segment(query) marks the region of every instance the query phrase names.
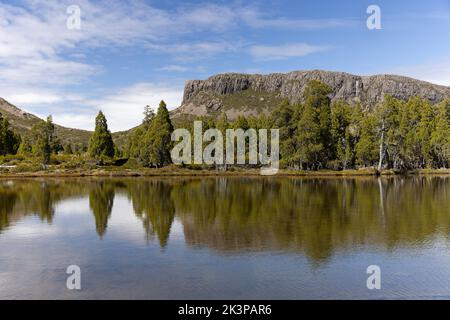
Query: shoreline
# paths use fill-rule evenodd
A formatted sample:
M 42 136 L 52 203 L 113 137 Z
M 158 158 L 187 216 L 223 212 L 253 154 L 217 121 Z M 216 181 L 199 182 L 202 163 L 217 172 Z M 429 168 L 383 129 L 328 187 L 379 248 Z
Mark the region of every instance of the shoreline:
M 240 169 L 225 171 L 203 169 L 199 170 L 168 167 L 160 169 L 138 169 L 112 170 L 107 168 L 81 171 L 60 169 L 43 171 L 9 173 L 7 172 L 0 173 L 0 178 L 43 178 L 89 177 L 234 177 L 238 176 L 243 177 L 330 177 L 347 177 L 392 176 L 445 175 L 450 175 L 450 169 L 424 169 L 399 173 L 392 170 L 384 170 L 378 174 L 375 170 L 371 169 L 336 171 L 327 170 L 319 171 L 304 171 L 280 170 L 276 175 L 261 175 L 259 169 Z

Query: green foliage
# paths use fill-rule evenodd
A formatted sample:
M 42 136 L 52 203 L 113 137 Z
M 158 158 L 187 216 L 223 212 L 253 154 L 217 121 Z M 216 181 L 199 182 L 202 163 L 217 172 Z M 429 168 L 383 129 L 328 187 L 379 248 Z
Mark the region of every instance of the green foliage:
M 69 143 L 65 145 L 64 149 L 64 153 L 69 155 L 73 154 L 73 150 L 71 144 Z
M 30 154 L 31 154 L 33 149 L 32 144 L 33 143 L 32 140 L 31 133 L 30 135 L 29 133 L 24 135 L 18 150 L 18 153 L 23 155 Z
M 138 159 L 141 164 L 147 167 L 151 166 L 160 167 L 165 166 L 171 163 L 171 158 L 170 153 L 172 145 L 171 134 L 173 131 L 173 127 L 167 107 L 164 101 L 161 100 L 156 116 L 148 105 L 145 109 L 143 124 L 134 130 L 133 134 L 131 135 L 125 148 L 125 154 L 130 158 Z
M 49 164 L 52 151 L 52 146 L 54 146 L 56 137 L 54 135 L 55 127 L 51 116 L 48 116 L 46 121 L 39 122 L 38 124 L 34 125 L 31 131 L 32 149 L 33 154 L 40 157 L 43 165 Z M 28 146 L 24 145 L 21 149 L 25 151 L 27 150 Z M 28 144 L 30 140 L 26 139 L 24 143 Z
M 115 154 L 115 149 L 111 134 L 108 128 L 107 122 L 106 118 L 101 111 L 97 115 L 95 123 L 96 123 L 95 130 L 89 142 L 88 152 L 90 157 L 101 160 L 108 158 L 113 158 Z
M 445 101 L 439 105 L 436 111 L 436 121 L 435 130 L 432 131 L 430 142 L 431 149 L 436 157 L 437 166 L 442 167 L 448 167 L 450 160 L 450 101 Z
M 450 134 L 450 103 L 448 99 L 435 107 L 426 100 L 415 96 L 408 101 L 402 101 L 386 95 L 383 103 L 375 107 L 373 111 L 363 109 L 359 103 L 353 106 L 343 101 L 337 101 L 331 105 L 329 95 L 332 89 L 317 81 L 311 81 L 305 90 L 303 104 L 291 105 L 288 101 L 284 101 L 270 115 L 269 119 L 264 121 L 266 126 L 280 129 L 280 149 L 281 163 L 292 168 L 314 170 L 322 168 L 341 169 L 353 168 L 357 166 L 367 167 L 376 166 L 401 170 L 409 170 L 425 168 L 448 167 L 450 154 L 449 140 Z M 250 118 L 251 126 L 258 125 L 258 120 Z
M 378 148 L 377 130 L 377 120 L 376 116 L 367 114 L 362 114 L 361 112 L 361 116 L 356 124 L 358 132 L 358 138 L 355 147 L 355 153 L 356 159 L 358 164 L 364 167 L 368 167 L 372 165 L 377 161 L 378 157 Z
M 330 87 L 318 81 L 313 80 L 308 83 L 304 93 L 304 103 L 300 110 L 300 118 L 297 124 L 297 131 L 295 137 L 297 147 L 295 151 L 295 155 L 294 159 L 298 161 L 301 168 L 316 169 L 322 168 L 327 162 L 331 158 L 332 150 L 331 146 L 332 142 L 330 130 L 330 106 L 331 102 L 329 95 L 332 91 Z
M 353 163 L 354 136 L 352 135 L 350 126 L 352 119 L 352 113 L 351 106 L 344 101 L 340 100 L 331 105 L 331 132 L 332 142 L 335 148 L 334 152 L 335 156 L 339 163 L 339 167 L 345 169 Z
M 16 154 L 19 147 L 21 141 L 21 137 L 10 129 L 10 126 L 8 120 L 2 116 L 0 112 L 0 155 L 12 154 Z

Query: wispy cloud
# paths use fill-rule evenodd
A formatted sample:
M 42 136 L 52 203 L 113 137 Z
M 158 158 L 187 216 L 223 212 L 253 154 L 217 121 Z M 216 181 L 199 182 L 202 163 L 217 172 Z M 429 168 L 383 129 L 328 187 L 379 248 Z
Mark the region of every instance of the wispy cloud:
M 295 57 L 301 57 L 309 55 L 314 53 L 326 51 L 331 48 L 327 46 L 320 46 L 312 45 L 305 43 L 293 43 L 277 46 L 252 46 L 249 48 L 249 52 L 255 59 L 262 60 L 280 60 Z
M 169 84 L 151 83 L 139 83 L 128 87 L 119 89 L 116 94 L 107 95 L 103 98 L 84 101 L 84 105 L 88 106 L 86 115 L 86 122 L 87 126 L 82 127 L 86 129 L 92 129 L 93 124 L 93 120 L 97 111 L 102 110 L 108 118 L 108 122 L 111 130 L 116 131 L 125 130 L 140 124 L 143 118 L 144 106 L 149 105 L 156 109 L 163 98 L 169 109 L 173 109 L 179 106 L 181 103 L 183 92 L 183 87 Z M 63 124 L 70 124 L 73 120 L 69 117 L 55 115 L 55 121 L 58 120 Z
M 174 72 L 186 72 L 190 70 L 188 67 L 186 67 L 178 65 L 168 65 L 157 69 L 157 70 L 161 71 Z
M 19 0 L 12 4 L 0 1 L 0 96 L 25 109 L 42 107 L 41 115 L 50 112 L 54 113 L 55 119 L 65 125 L 91 129 L 93 116 L 100 107 L 111 116 L 110 122 L 113 130 L 121 130 L 140 122 L 143 106 L 150 103 L 156 105 L 161 98 L 167 99 L 170 106 L 179 106 L 183 88 L 136 79 L 137 84 L 118 90 L 115 95 L 108 94 L 114 89 L 101 82 L 94 83 L 94 76 L 110 71 L 102 58 L 91 59 L 91 54 L 99 49 L 110 51 L 125 48 L 137 48 L 140 52 L 164 54 L 167 58 L 159 71 L 172 72 L 205 72 L 204 67 L 186 63 L 226 53 L 242 53 L 248 50 L 245 33 L 241 30 L 237 33 L 243 37 L 234 37 L 233 32 L 239 29 L 312 29 L 341 27 L 349 25 L 348 21 L 332 19 L 311 20 L 307 19 L 289 19 L 264 12 L 263 8 L 238 3 L 224 4 L 182 4 L 169 8 L 164 8 L 143 0 L 110 1 L 106 0 L 61 0 L 57 1 L 35 0 Z M 263 46 L 250 46 L 250 53 L 255 59 L 268 60 L 302 56 L 327 49 L 306 44 L 291 44 L 277 47 Z M 80 6 L 82 15 L 81 30 L 66 29 L 67 7 L 74 4 Z M 91 81 L 93 85 L 90 92 L 75 95 L 75 86 Z
M 202 66 L 185 66 L 173 64 L 169 65 L 167 65 L 156 69 L 157 71 L 174 72 L 186 72 L 190 71 L 199 72 L 205 72 L 206 69 Z
M 250 8 L 244 8 L 238 12 L 242 21 L 253 28 L 261 28 L 301 30 L 321 29 L 350 27 L 357 25 L 358 21 L 355 19 L 337 19 L 333 18 L 325 19 L 291 19 L 283 17 L 273 17 L 270 15 L 254 8 L 248 7 Z
M 388 70 L 389 73 L 402 75 L 422 80 L 441 85 L 450 86 L 450 60 L 439 60 L 441 61 L 427 62 L 420 64 L 408 66 L 404 66 Z

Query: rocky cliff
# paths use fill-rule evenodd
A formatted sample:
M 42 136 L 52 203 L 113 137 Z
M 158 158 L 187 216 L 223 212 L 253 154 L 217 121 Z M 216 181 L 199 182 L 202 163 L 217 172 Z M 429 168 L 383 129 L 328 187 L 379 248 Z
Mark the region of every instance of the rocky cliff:
M 204 80 L 193 80 L 186 83 L 182 105 L 173 113 L 174 117 L 182 115 L 215 115 L 225 110 L 231 119 L 239 115 L 256 115 L 261 112 L 268 112 L 277 106 L 281 100 L 286 99 L 293 103 L 302 101 L 304 88 L 310 80 L 319 80 L 329 85 L 333 90 L 331 96 L 332 100 L 343 99 L 352 104 L 360 101 L 366 108 L 372 108 L 382 101 L 384 96 L 388 94 L 400 99 L 406 100 L 413 96 L 420 96 L 429 100 L 433 103 L 437 103 L 450 96 L 450 88 L 406 77 L 393 75 L 359 76 L 341 72 L 315 71 L 297 71 L 284 74 L 279 73 L 266 75 L 229 73 L 216 75 Z

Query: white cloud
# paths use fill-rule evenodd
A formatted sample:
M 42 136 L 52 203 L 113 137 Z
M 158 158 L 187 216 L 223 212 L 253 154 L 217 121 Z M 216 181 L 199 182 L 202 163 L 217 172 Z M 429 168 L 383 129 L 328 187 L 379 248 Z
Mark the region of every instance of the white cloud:
M 128 129 L 141 123 L 143 116 L 144 106 L 149 105 L 155 109 L 157 108 L 161 100 L 165 101 L 169 109 L 173 109 L 179 106 L 181 103 L 183 92 L 183 88 L 150 83 L 139 83 L 130 87 L 120 90 L 117 94 L 111 95 L 93 103 L 97 108 L 102 110 L 107 117 L 110 128 L 114 131 L 119 131 Z
M 212 30 L 220 32 L 228 29 L 234 27 L 238 20 L 239 16 L 236 12 L 232 7 L 218 5 L 214 5 L 210 4 L 195 8 L 189 11 L 183 10 L 177 14 L 181 16 L 184 23 L 192 25 L 194 28 L 203 27 L 212 28 Z
M 292 43 L 294 44 L 289 44 L 277 46 L 251 46 L 249 49 L 250 54 L 255 58 L 259 60 L 278 60 L 295 57 L 302 57 L 314 53 L 325 51 L 330 49 L 330 47 L 322 46 L 317 46 L 304 43 Z
M 55 113 L 53 116 L 55 123 L 70 127 L 75 127 L 89 130 L 93 130 L 96 113 L 101 109 L 107 118 L 110 130 L 114 132 L 118 131 L 127 130 L 140 124 L 143 118 L 144 106 L 149 105 L 156 110 L 161 100 L 165 101 L 169 109 L 173 109 L 177 107 L 181 104 L 183 89 L 181 86 L 175 86 L 151 83 L 139 83 L 129 87 L 118 89 L 117 93 L 93 100 L 88 98 L 81 103 L 87 107 L 83 109 L 72 110 L 69 108 L 60 113 Z
M 177 63 L 224 53 L 242 51 L 245 47 L 239 40 L 227 41 L 222 33 L 244 26 L 252 28 L 311 28 L 340 26 L 342 22 L 329 20 L 293 20 L 269 16 L 257 8 L 235 4 L 218 5 L 204 4 L 181 5 L 172 9 L 159 9 L 143 0 L 106 1 L 71 0 L 48 1 L 44 0 L 19 0 L 16 4 L 0 3 L 0 96 L 25 109 L 41 107 L 42 112 L 36 112 L 41 116 L 51 112 L 56 121 L 66 126 L 92 129 L 93 117 L 98 108 L 102 108 L 109 117 L 112 130 L 123 130 L 139 123 L 142 116 L 142 108 L 149 103 L 155 106 L 164 98 L 170 107 L 179 106 L 182 94 L 182 87 L 151 83 L 141 83 L 94 100 L 88 97 L 98 92 L 112 92 L 101 83 L 93 83 L 91 91 L 78 95 L 71 92 L 71 86 L 86 82 L 105 70 L 101 59 L 89 60 L 91 49 L 104 48 L 112 50 L 126 46 L 133 46 L 164 53 L 176 59 Z M 307 54 L 322 50 L 318 47 L 303 44 L 278 48 L 286 52 L 276 54 L 276 47 L 255 46 L 251 48 L 252 56 L 261 59 L 279 59 Z M 81 30 L 66 29 L 67 7 L 74 4 L 80 6 L 82 18 Z M 204 68 L 171 64 L 161 68 L 162 71 L 181 72 L 191 71 L 204 72 Z M 192 36 L 201 32 L 202 40 L 194 40 Z
M 170 54 L 174 56 L 179 60 L 187 61 L 192 60 L 202 60 L 210 56 L 222 53 L 229 52 L 234 52 L 242 48 L 242 44 L 238 43 L 232 43 L 225 41 L 202 41 L 200 42 L 190 42 L 171 44 L 148 44 L 146 47 L 149 49 Z
M 238 11 L 242 20 L 242 21 L 253 28 L 289 29 L 293 30 L 318 29 L 349 27 L 355 25 L 358 21 L 351 19 L 292 19 L 281 17 L 274 18 L 260 11 L 253 8 L 244 8 Z
M 58 102 L 62 100 L 60 96 L 53 93 L 39 93 L 27 92 L 20 94 L 15 94 L 4 96 L 8 101 L 16 105 L 47 104 Z
M 163 71 L 174 72 L 186 72 L 190 70 L 188 67 L 186 67 L 178 65 L 168 65 L 163 67 L 162 67 L 157 70 Z
M 436 61 L 434 62 L 428 62 L 421 64 L 411 66 L 407 66 L 395 68 L 389 71 L 389 73 L 407 76 L 410 77 L 430 82 L 436 84 L 447 86 L 450 86 L 450 61 Z

